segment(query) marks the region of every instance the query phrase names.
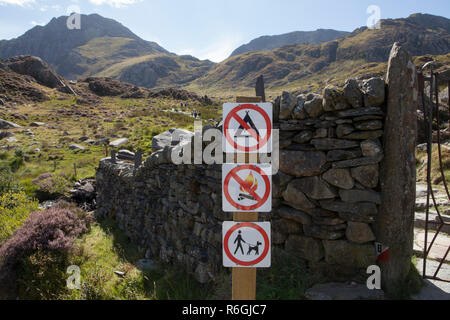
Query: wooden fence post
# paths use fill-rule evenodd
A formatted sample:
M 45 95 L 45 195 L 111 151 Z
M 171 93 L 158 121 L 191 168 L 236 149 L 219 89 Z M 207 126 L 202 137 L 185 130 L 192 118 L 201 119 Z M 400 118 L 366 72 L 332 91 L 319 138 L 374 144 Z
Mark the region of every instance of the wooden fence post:
M 256 300 L 256 268 L 232 268 L 232 300 Z M 258 222 L 258 213 L 256 212 L 249 213 L 245 212 L 233 212 L 233 220 L 237 222 Z M 262 97 L 237 97 L 236 100 L 237 103 L 253 102 L 257 103 L 262 101 Z M 250 159 L 249 154 L 245 154 L 245 163 L 250 163 Z M 242 158 L 238 157 L 235 153 L 235 160 Z

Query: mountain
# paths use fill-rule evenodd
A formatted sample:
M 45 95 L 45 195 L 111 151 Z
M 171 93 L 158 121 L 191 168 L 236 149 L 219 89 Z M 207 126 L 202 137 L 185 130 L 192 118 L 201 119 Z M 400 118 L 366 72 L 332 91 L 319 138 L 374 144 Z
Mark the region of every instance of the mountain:
M 67 79 L 78 79 L 98 75 L 107 75 L 117 79 L 148 87 L 153 87 L 182 84 L 202 76 L 215 65 L 210 61 L 201 61 L 195 58 L 186 56 L 178 56 L 169 52 L 156 43 L 143 40 L 117 21 L 105 18 L 97 14 L 81 15 L 81 29 L 69 30 L 66 25 L 67 16 L 52 19 L 47 25 L 35 27 L 16 39 L 0 41 L 0 58 L 4 59 L 19 55 L 30 55 L 40 57 L 52 66 L 58 74 Z
M 388 59 L 390 50 L 394 42 L 399 42 L 414 56 L 435 55 L 446 55 L 450 53 L 450 20 L 445 18 L 426 14 L 414 14 L 407 18 L 381 20 L 381 29 L 369 29 L 365 27 L 360 28 L 345 36 L 338 39 L 320 44 L 304 44 L 285 46 L 274 50 L 249 52 L 232 57 L 220 63 L 203 77 L 195 81 L 190 85 L 189 89 L 193 90 L 250 88 L 254 86 L 255 80 L 260 74 L 264 75 L 267 87 L 271 88 L 307 86 L 311 89 L 327 82 L 340 81 L 348 77 L 383 75 L 385 68 L 384 64 Z
M 319 30 L 312 32 L 316 35 L 314 41 L 310 38 L 307 43 L 289 45 L 278 48 L 247 52 L 235 55 L 218 64 L 190 56 L 180 56 L 169 52 L 154 42 L 145 41 L 116 21 L 93 14 L 81 16 L 81 30 L 68 30 L 66 26 L 67 17 L 54 18 L 44 27 L 37 26 L 16 39 L 0 41 L 0 59 L 18 55 L 33 55 L 41 58 L 66 79 L 80 79 L 93 76 L 111 78 L 149 88 L 164 88 L 171 87 L 221 94 L 230 90 L 248 90 L 254 86 L 255 80 L 260 74 L 264 75 L 267 89 L 312 89 L 321 87 L 326 83 L 339 83 L 349 77 L 366 77 L 383 75 L 391 46 L 395 42 L 401 43 L 413 56 L 436 55 L 444 55 L 441 60 L 446 61 L 450 51 L 450 19 L 426 14 L 413 14 L 407 18 L 381 20 L 381 29 L 374 30 L 362 27 L 342 36 L 338 37 L 339 31 Z M 300 39 L 300 33 L 305 40 L 309 35 L 296 32 L 271 38 L 269 46 L 281 45 L 277 39 L 294 38 Z M 326 34 L 332 36 L 333 31 L 336 39 L 328 41 L 321 37 Z
M 333 29 L 319 29 L 315 31 L 297 31 L 279 35 L 263 36 L 255 39 L 246 44 L 239 47 L 232 52 L 231 57 L 248 52 L 266 50 L 273 50 L 288 45 L 293 45 L 306 43 L 319 44 L 333 40 L 346 35 L 350 32 L 331 30 Z

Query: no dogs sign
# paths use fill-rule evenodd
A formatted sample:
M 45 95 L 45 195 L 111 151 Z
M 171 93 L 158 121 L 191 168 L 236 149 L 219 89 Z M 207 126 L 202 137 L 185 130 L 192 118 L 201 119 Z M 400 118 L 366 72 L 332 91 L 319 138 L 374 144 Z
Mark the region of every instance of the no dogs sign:
M 265 268 L 270 267 L 271 261 L 271 254 L 270 249 L 271 245 L 270 240 L 270 223 L 268 222 L 257 223 L 249 222 L 223 222 L 222 228 L 223 244 L 223 263 L 224 267 L 252 267 Z
M 223 192 L 222 196 L 223 212 L 270 212 L 272 209 L 272 181 L 271 177 L 272 173 L 272 166 L 267 164 L 223 164 L 222 169 L 222 188 Z
M 272 153 L 272 110 L 273 108 L 271 103 L 244 104 L 232 103 L 227 103 L 223 105 L 223 137 L 222 141 L 224 153 Z

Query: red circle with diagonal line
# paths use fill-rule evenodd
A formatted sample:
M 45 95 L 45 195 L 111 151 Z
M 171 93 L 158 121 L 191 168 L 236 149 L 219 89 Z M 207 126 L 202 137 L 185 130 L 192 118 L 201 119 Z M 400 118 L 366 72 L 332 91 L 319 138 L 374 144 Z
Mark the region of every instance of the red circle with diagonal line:
M 250 223 L 239 223 L 230 228 L 227 232 L 224 238 L 224 250 L 228 258 L 232 261 L 239 265 L 246 266 L 250 266 L 255 265 L 262 261 L 267 255 L 269 251 L 269 238 L 267 234 L 263 228 L 256 224 Z M 250 261 L 242 261 L 233 256 L 230 252 L 228 242 L 231 235 L 235 230 L 246 227 L 255 229 L 261 234 L 264 240 L 264 249 L 261 255 L 257 259 Z
M 237 150 L 246 152 L 257 151 L 267 144 L 271 136 L 272 130 L 271 125 L 271 121 L 268 115 L 265 110 L 258 106 L 251 104 L 245 104 L 233 109 L 228 115 L 225 120 L 223 126 L 226 138 L 228 142 L 232 145 L 235 150 Z M 262 115 L 266 124 L 266 128 L 267 132 L 265 136 L 261 140 L 259 137 L 255 137 L 252 132 L 254 132 L 243 120 L 237 113 L 238 112 L 247 109 L 254 110 Z M 249 132 L 250 132 L 257 142 L 256 146 L 242 146 L 238 144 L 232 138 L 229 134 L 229 128 L 230 122 L 233 117 L 238 122 Z
M 231 205 L 240 210 L 249 211 L 255 210 L 260 207 L 268 200 L 270 193 L 270 181 L 266 173 L 260 168 L 256 166 L 252 165 L 241 165 L 231 170 L 226 177 L 224 181 L 224 185 L 223 189 L 225 197 Z M 263 178 L 265 187 L 265 194 L 261 197 L 254 191 L 249 190 L 250 194 L 257 200 L 257 203 L 251 206 L 243 206 L 237 203 L 231 196 L 228 189 L 229 183 L 232 178 L 236 180 L 240 186 L 243 186 L 243 182 L 241 178 L 236 174 L 241 171 L 244 170 L 251 170 L 255 171 L 260 174 Z

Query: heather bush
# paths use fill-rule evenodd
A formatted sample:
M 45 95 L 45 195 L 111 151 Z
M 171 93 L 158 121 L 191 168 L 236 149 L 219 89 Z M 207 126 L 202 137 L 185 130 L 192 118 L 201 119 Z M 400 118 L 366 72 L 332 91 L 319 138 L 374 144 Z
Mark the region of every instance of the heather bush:
M 24 192 L 18 192 L 8 191 L 0 196 L 0 244 L 11 236 L 16 229 L 21 226 L 24 221 L 29 215 L 32 211 L 36 211 L 38 208 L 38 201 L 33 199 L 28 198 Z
M 88 231 L 90 223 L 90 218 L 74 205 L 63 202 L 45 211 L 31 213 L 20 228 L 16 230 L 13 236 L 2 244 L 0 248 L 0 281 L 13 278 L 15 269 L 20 266 L 20 263 L 25 260 L 31 255 L 39 251 L 42 252 L 67 253 L 72 246 L 77 237 L 84 232 Z

